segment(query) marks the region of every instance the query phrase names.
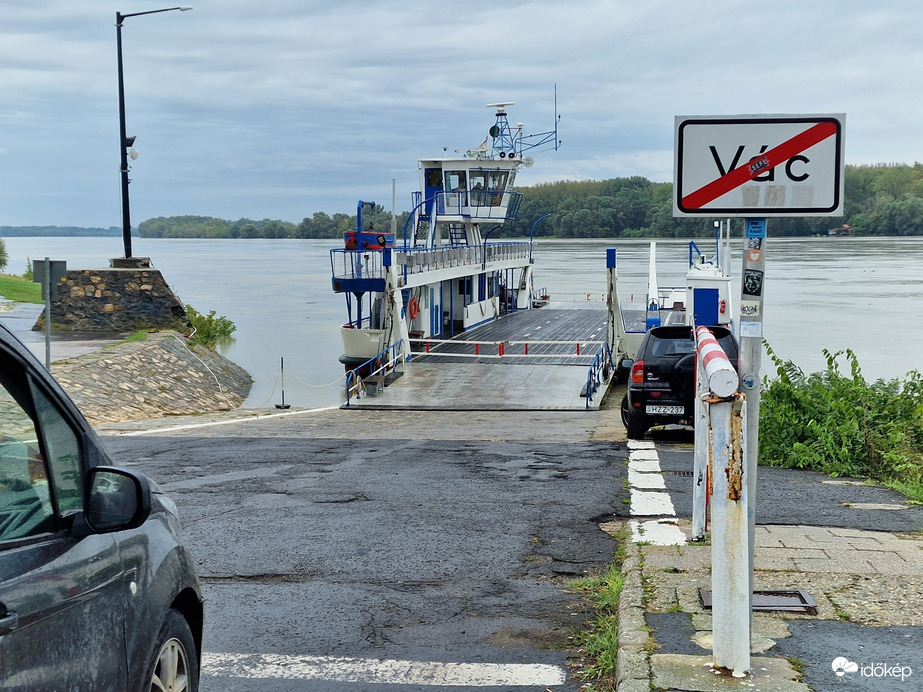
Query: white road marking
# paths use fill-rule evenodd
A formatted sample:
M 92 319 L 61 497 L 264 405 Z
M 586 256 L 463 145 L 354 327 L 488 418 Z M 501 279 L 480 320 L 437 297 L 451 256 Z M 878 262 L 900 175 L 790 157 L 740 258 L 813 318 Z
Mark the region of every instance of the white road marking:
M 632 516 L 650 517 L 674 517 L 676 512 L 668 492 L 646 491 L 639 490 L 635 488 L 630 488 L 631 502 L 631 512 Z
M 105 433 L 122 436 L 137 436 L 189 430 L 210 427 L 237 424 L 289 416 L 310 414 L 339 409 L 339 405 L 319 408 L 309 409 L 302 409 L 280 413 L 238 417 L 216 421 L 212 421 L 168 427 L 128 432 L 117 432 Z
M 659 457 L 655 449 L 641 449 L 639 450 L 633 450 L 630 454 L 630 458 L 635 461 L 655 461 L 659 462 Z
M 659 460 L 647 461 L 641 460 L 637 461 L 630 458 L 628 466 L 629 470 L 632 470 L 643 473 L 660 473 L 661 471 L 659 463 Z
M 659 473 L 646 473 L 637 471 L 629 467 L 628 474 L 629 485 L 634 488 L 652 490 L 666 490 L 665 481 L 663 475 Z
M 655 445 L 653 441 L 643 440 L 628 440 L 628 448 L 632 450 L 649 449 L 655 449 Z
M 686 545 L 686 537 L 676 524 L 676 512 L 670 496 L 666 488 L 654 442 L 644 441 L 628 441 L 629 450 L 628 479 L 630 490 L 630 512 L 632 516 L 647 518 L 643 521 L 631 521 L 632 540 L 637 543 L 642 542 L 658 545 Z
M 561 666 L 541 664 L 459 663 L 366 659 L 344 657 L 284 655 L 280 654 L 238 654 L 205 652 L 202 658 L 202 671 L 203 675 L 255 679 L 318 680 L 368 684 L 391 684 L 433 686 L 455 686 L 467 688 L 494 686 L 548 686 L 565 684 L 567 671 Z
M 642 542 L 663 546 L 686 545 L 686 538 L 681 529 L 674 523 L 676 519 L 659 519 L 641 522 L 635 521 L 630 522 L 632 533 L 632 540 L 637 543 Z

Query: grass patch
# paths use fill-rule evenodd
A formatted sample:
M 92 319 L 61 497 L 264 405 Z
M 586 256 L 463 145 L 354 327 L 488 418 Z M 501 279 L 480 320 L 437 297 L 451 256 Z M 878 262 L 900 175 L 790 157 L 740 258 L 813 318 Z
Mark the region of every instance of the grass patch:
M 126 343 L 138 342 L 145 341 L 148 334 L 148 330 L 138 330 L 123 340 L 117 343 L 105 346 L 103 349 L 114 348 Z
M 609 565 L 603 574 L 578 581 L 571 585 L 571 590 L 583 596 L 591 605 L 595 612 L 595 618 L 586 629 L 575 634 L 574 641 L 584 655 L 586 662 L 577 675 L 582 681 L 598 681 L 598 685 L 592 688 L 601 692 L 605 690 L 614 690 L 618 647 L 618 608 L 620 596 L 624 581 L 620 565 L 614 563 Z
M 850 621 L 851 617 L 848 612 L 840 607 L 833 599 L 832 594 L 825 594 L 828 600 L 831 604 L 837 617 L 843 621 Z
M 40 304 L 44 302 L 41 296 L 41 285 L 33 282 L 31 280 L 21 276 L 9 275 L 4 274 L 0 276 L 0 296 L 16 302 Z

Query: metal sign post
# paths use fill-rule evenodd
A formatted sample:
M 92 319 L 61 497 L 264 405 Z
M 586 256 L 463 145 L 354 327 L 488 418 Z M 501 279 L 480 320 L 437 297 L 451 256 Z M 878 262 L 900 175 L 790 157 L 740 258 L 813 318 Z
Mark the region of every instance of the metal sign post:
M 767 217 L 843 216 L 845 182 L 844 149 L 845 114 L 676 116 L 674 132 L 674 217 L 734 217 L 746 219 L 739 329 L 741 391 L 746 397 L 746 488 L 750 499 L 747 507 L 749 582 L 752 608 L 753 563 L 760 398 L 760 364 L 762 352 Z M 704 535 L 704 509 L 693 515 L 693 536 Z M 713 537 L 719 526 L 713 511 L 711 524 Z M 701 424 L 700 413 L 695 422 Z
M 46 370 L 50 372 L 50 368 L 51 358 L 50 353 L 51 331 L 51 308 L 52 294 L 51 271 L 51 264 L 50 260 L 47 256 L 44 261 L 44 281 L 42 285 L 45 299 L 45 364 Z
M 763 308 L 765 277 L 765 258 L 767 234 L 767 218 L 750 218 L 745 221 L 742 279 L 742 291 L 740 307 L 739 343 L 740 347 L 739 366 L 742 390 L 746 395 L 747 429 L 747 457 L 748 461 L 747 480 L 750 497 L 755 499 L 757 474 L 761 388 L 760 368 L 761 364 L 763 332 Z M 748 508 L 749 560 L 749 577 L 751 595 L 753 590 L 753 578 L 755 523 L 755 500 Z
M 41 284 L 43 297 L 45 301 L 44 317 L 45 325 L 45 368 L 50 372 L 51 312 L 51 301 L 57 297 L 57 288 L 60 282 L 66 280 L 66 261 L 50 260 L 47 256 L 43 261 L 33 262 L 33 282 Z

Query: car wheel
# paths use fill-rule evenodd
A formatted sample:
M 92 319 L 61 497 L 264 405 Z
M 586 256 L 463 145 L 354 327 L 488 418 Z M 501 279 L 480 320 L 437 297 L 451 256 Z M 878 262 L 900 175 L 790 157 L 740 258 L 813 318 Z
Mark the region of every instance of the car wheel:
M 622 399 L 621 410 L 621 415 L 623 424 L 626 429 L 628 438 L 635 440 L 643 439 L 648 427 L 643 417 L 637 417 L 631 414 L 627 395 Z
M 178 611 L 171 609 L 168 613 L 159 635 L 154 658 L 151 665 L 149 692 L 197 692 L 199 679 L 198 660 L 195 643 L 187 621 Z

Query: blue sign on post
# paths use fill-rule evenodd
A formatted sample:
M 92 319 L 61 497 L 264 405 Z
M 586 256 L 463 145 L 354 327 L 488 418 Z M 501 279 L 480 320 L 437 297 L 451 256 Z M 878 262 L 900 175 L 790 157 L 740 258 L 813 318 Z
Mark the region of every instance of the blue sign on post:
M 748 218 L 746 221 L 746 238 L 758 238 L 762 239 L 766 237 L 767 222 L 767 218 Z

